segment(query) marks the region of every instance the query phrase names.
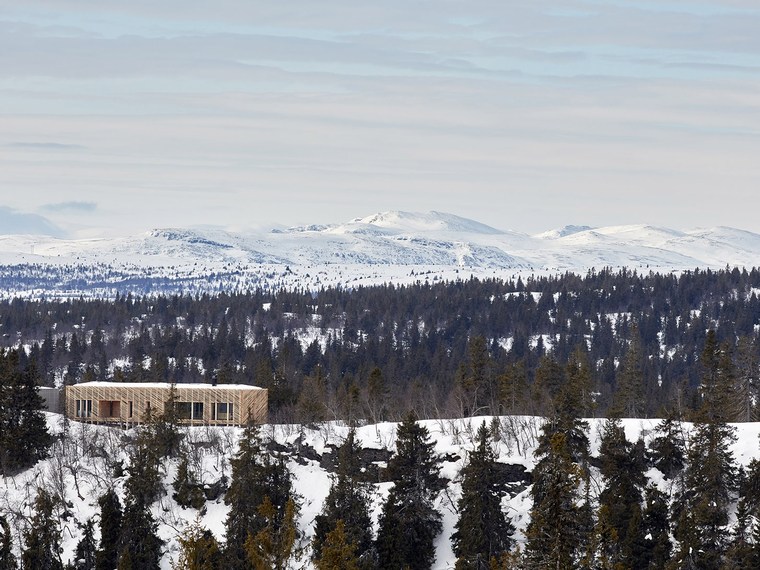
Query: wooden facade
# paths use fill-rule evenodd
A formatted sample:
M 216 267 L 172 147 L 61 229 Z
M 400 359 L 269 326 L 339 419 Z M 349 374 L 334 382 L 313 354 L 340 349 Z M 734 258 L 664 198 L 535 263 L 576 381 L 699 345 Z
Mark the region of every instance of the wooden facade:
M 70 419 L 93 423 L 138 424 L 144 422 L 148 414 L 156 415 L 162 413 L 170 397 L 171 383 L 135 383 L 87 382 L 65 387 L 65 413 Z M 175 408 L 181 423 L 193 425 L 245 425 L 250 419 L 257 423 L 266 423 L 268 410 L 268 393 L 266 389 L 245 385 L 175 384 Z

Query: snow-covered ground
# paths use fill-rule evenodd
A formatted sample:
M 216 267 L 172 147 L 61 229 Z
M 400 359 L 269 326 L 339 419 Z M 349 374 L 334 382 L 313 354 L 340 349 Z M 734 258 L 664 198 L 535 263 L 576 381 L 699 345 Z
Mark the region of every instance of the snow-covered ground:
M 116 461 L 127 461 L 122 439 L 134 434 L 117 429 L 70 422 L 65 446 L 59 441 L 53 455 L 20 475 L 0 480 L 0 510 L 10 513 L 17 546 L 19 534 L 30 512 L 37 489 L 43 486 L 64 496 L 74 517 L 61 521 L 63 533 L 63 561 L 69 560 L 82 533 L 78 525 L 98 513 L 97 500 L 111 484 L 123 496 L 124 477 L 113 478 L 110 466 Z M 456 504 L 460 491 L 458 475 L 473 444 L 474 434 L 483 421 L 490 425 L 493 417 L 477 417 L 455 420 L 423 420 L 436 444 L 436 451 L 446 458 L 441 473 L 450 480 L 447 490 L 440 494 L 436 505 L 443 515 L 443 530 L 437 541 L 436 569 L 452 569 L 455 563 L 449 540 L 457 519 Z M 202 475 L 204 481 L 211 482 L 231 473 L 229 461 L 234 454 L 241 428 L 186 428 L 186 438 L 194 452 L 190 462 Z M 317 460 L 291 457 L 288 464 L 294 476 L 296 489 L 303 499 L 299 522 L 307 540 L 312 536 L 314 516 L 319 513 L 330 486 L 330 475 Z M 531 417 L 499 417 L 501 437 L 496 444 L 499 462 L 521 465 L 530 471 L 534 465 L 533 452 L 542 419 Z M 173 460 L 164 464 L 164 478 L 167 494 L 154 504 L 153 512 L 159 523 L 159 534 L 166 542 L 161 568 L 169 569 L 177 554 L 177 536 L 198 514 L 196 510 L 180 508 L 171 497 L 177 462 Z M 265 425 L 261 434 L 282 444 L 293 444 L 298 440 L 312 448 L 317 455 L 328 453 L 345 438 L 349 428 L 340 423 L 325 423 L 315 430 L 292 425 Z M 523 542 L 531 504 L 528 486 L 517 486 L 503 504 L 518 530 L 517 540 Z M 760 423 L 736 424 L 738 439 L 732 448 L 737 464 L 746 466 L 752 458 L 758 457 L 758 438 Z M 396 423 L 383 423 L 359 427 L 356 435 L 364 448 L 394 449 Z M 207 503 L 200 521 L 220 539 L 224 539 L 224 524 L 227 508 L 221 498 Z M 622 421 L 629 440 L 635 440 L 641 435 L 648 441 L 658 420 L 627 419 Z M 590 419 L 591 454 L 597 454 L 603 420 Z M 391 484 L 381 482 L 375 486 L 374 521 Z M 672 493 L 672 485 L 655 469 L 650 469 L 646 475 L 666 493 Z M 50 429 L 58 433 L 63 429 L 62 416 L 47 414 Z M 603 483 L 595 473 L 592 489 L 599 490 Z

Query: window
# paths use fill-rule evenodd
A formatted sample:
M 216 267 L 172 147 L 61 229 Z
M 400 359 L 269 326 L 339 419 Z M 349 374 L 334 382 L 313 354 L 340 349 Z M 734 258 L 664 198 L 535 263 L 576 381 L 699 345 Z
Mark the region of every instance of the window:
M 232 421 L 233 417 L 233 404 L 231 403 L 219 402 L 214 405 L 214 420 L 225 421 Z
M 103 418 L 113 418 L 120 417 L 121 413 L 120 401 L 116 400 L 100 400 L 98 406 L 99 416 Z
M 203 420 L 203 415 L 204 407 L 202 402 L 176 402 L 176 411 L 178 419 L 183 420 Z
M 176 411 L 178 419 L 191 419 L 192 407 L 190 402 L 176 402 Z
M 134 402 L 130 401 L 128 403 L 128 417 L 131 418 L 133 417 L 133 403 Z
M 80 418 L 92 416 L 92 400 L 76 400 L 76 417 Z

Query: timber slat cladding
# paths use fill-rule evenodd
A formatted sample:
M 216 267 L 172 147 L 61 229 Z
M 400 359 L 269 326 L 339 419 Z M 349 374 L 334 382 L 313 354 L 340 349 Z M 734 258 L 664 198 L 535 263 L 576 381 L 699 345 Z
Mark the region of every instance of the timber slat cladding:
M 95 423 L 138 424 L 144 422 L 149 414 L 156 415 L 162 413 L 170 396 L 172 385 L 167 383 L 134 383 L 88 382 L 65 387 L 65 412 L 70 419 Z M 268 410 L 268 393 L 266 389 L 245 385 L 174 384 L 176 407 L 181 423 L 193 425 L 245 425 L 250 417 L 256 423 L 266 423 Z

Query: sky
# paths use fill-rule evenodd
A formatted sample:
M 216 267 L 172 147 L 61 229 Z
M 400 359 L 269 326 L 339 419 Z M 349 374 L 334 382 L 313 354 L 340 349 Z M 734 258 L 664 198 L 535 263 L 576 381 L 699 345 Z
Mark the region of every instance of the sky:
M 595 226 L 645 223 L 680 229 L 726 225 L 760 232 L 760 4 L 755 0 L 547 0 L 325 1 L 197 0 L 0 0 L 0 233 L 43 233 L 65 237 L 93 237 L 137 233 L 155 227 L 215 226 L 240 231 L 278 224 L 339 223 L 387 210 L 450 212 L 503 229 L 534 233 L 574 223 Z

